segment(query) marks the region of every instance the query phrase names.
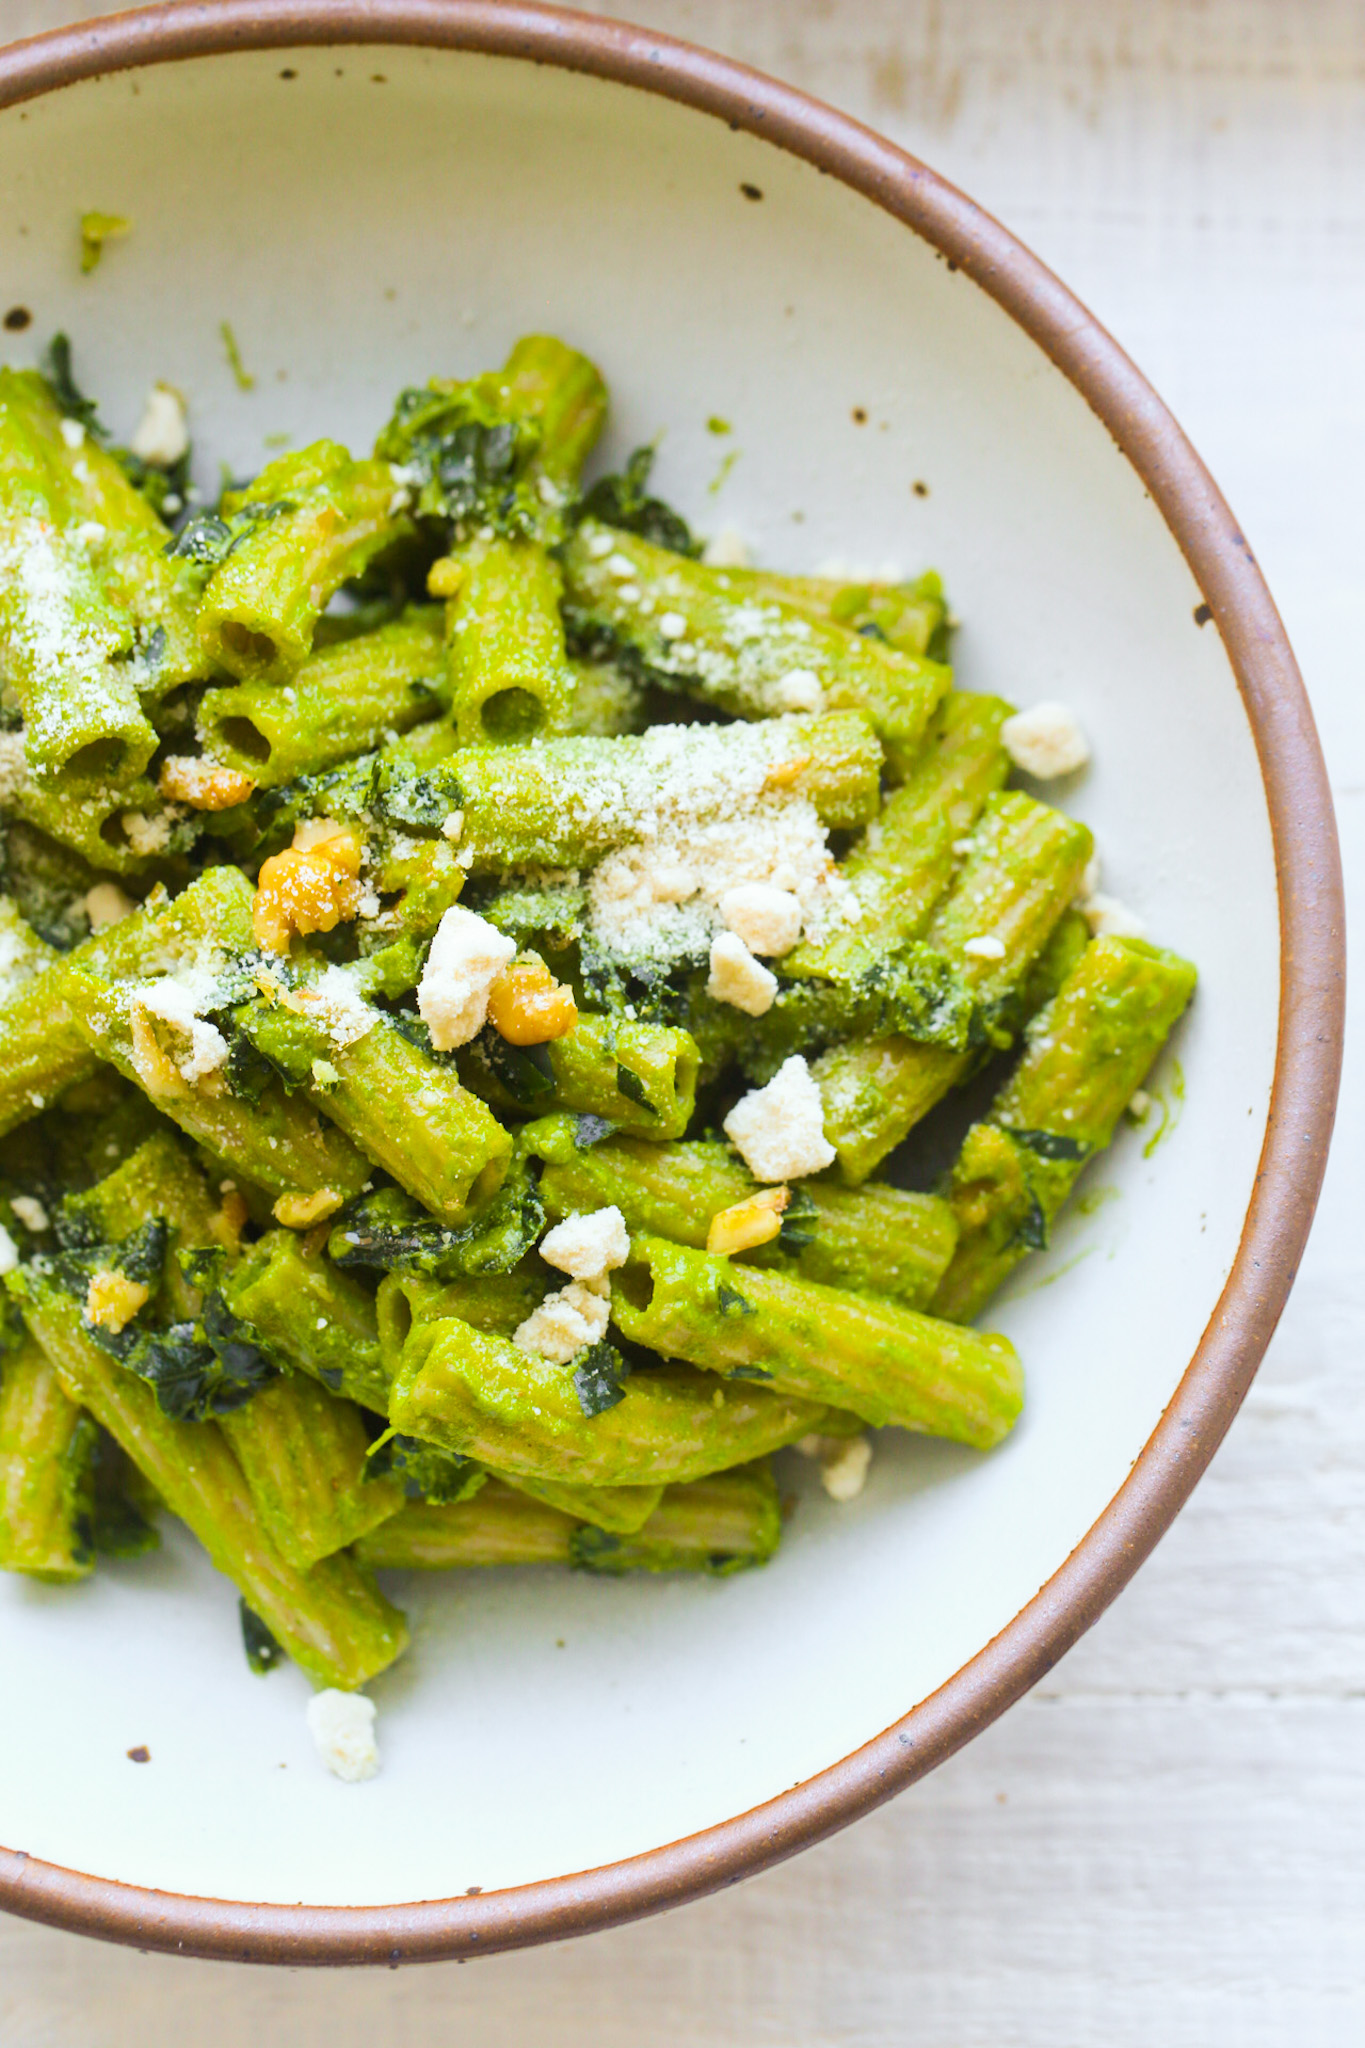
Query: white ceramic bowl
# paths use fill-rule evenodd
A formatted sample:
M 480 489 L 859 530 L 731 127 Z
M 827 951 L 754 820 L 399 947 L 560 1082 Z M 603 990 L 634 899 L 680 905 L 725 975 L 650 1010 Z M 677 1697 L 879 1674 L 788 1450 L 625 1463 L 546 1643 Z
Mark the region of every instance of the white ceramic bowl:
M 1283 1301 L 1316 1195 L 1334 1096 L 1340 925 L 1332 820 L 1311 723 L 1288 649 L 1244 541 L 1169 416 L 1086 312 L 991 220 L 892 147 L 787 90 L 655 36 L 523 7 L 229 3 L 131 16 L 0 55 L 0 276 L 33 325 L 5 337 L 17 361 L 62 327 L 110 422 L 126 434 L 154 376 L 188 393 L 203 479 L 258 467 L 275 434 L 370 439 L 401 384 L 493 366 L 523 330 L 555 331 L 599 360 L 614 394 L 608 458 L 661 435 L 658 483 L 703 528 L 735 524 L 765 561 L 804 569 L 831 557 L 941 568 L 958 613 L 963 684 L 1076 707 L 1096 760 L 1063 800 L 1096 828 L 1108 886 L 1201 968 L 1199 997 L 1155 1083 L 1173 1113 L 1162 1144 L 1125 1132 L 1047 1254 L 1029 1263 L 993 1314 L 1024 1355 L 1030 1396 L 1019 1428 L 992 1457 L 889 1434 L 857 1504 L 837 1508 L 806 1483 L 786 1544 L 768 1569 L 717 1584 L 490 1571 L 412 1581 L 413 1651 L 378 1684 L 383 1775 L 359 1788 L 329 1778 L 310 1749 L 299 1673 L 246 1674 L 232 1589 L 185 1539 L 71 1590 L 0 1584 L 0 1902 L 120 1939 L 264 1959 L 378 1959 L 467 1952 L 597 1925 L 697 1893 L 828 1832 L 937 1761 L 1034 1680 L 1112 1596 L 1172 1516 L 1233 1414 Z M 129 215 L 134 231 L 86 278 L 75 264 L 77 216 L 90 207 Z M 256 383 L 240 391 L 223 350 L 226 320 Z

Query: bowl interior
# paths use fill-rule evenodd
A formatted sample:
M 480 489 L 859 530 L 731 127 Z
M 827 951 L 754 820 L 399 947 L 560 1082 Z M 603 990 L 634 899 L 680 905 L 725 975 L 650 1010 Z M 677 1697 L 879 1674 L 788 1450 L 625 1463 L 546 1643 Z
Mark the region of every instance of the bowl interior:
M 734 524 L 765 563 L 939 566 L 960 619 L 960 680 L 1025 702 L 1062 696 L 1090 731 L 1096 764 L 1059 798 L 1096 827 L 1109 887 L 1201 968 L 1201 994 L 1155 1082 L 1165 1126 L 1122 1134 L 1048 1252 L 1030 1264 L 991 1318 L 1018 1343 L 1029 1375 L 1029 1406 L 1014 1436 L 992 1457 L 885 1436 L 862 1499 L 836 1509 L 791 1458 L 783 1481 L 802 1496 L 782 1552 L 767 1570 L 716 1585 L 492 1572 L 408 1582 L 413 1652 L 377 1686 L 384 1772 L 359 1789 L 328 1779 L 310 1750 L 298 1673 L 251 1678 L 239 1650 L 235 1595 L 185 1540 L 70 1591 L 1 1583 L 0 1841 L 45 1860 L 144 1885 L 240 1900 L 360 1904 L 449 1896 L 580 1870 L 652 1848 L 748 1809 L 834 1763 L 930 1693 L 1002 1629 L 1071 1552 L 1125 1478 L 1183 1372 L 1233 1261 L 1264 1131 L 1276 1036 L 1278 912 L 1267 811 L 1249 728 L 1219 637 L 1192 618 L 1201 594 L 1143 486 L 1077 393 L 993 303 L 908 231 L 835 181 L 718 121 L 622 87 L 514 61 L 414 50 L 337 48 L 195 60 L 79 86 L 0 116 L 0 251 L 9 299 L 35 316 L 8 354 L 25 361 L 60 327 L 116 432 L 127 435 L 155 376 L 189 394 L 203 481 L 257 468 L 279 435 L 369 440 L 401 384 L 492 365 L 526 329 L 559 332 L 601 362 L 614 396 L 609 458 L 660 435 L 658 482 L 704 530 Z M 134 229 L 87 279 L 76 270 L 77 216 L 90 207 L 129 215 Z M 220 323 L 229 322 L 255 386 L 237 388 Z

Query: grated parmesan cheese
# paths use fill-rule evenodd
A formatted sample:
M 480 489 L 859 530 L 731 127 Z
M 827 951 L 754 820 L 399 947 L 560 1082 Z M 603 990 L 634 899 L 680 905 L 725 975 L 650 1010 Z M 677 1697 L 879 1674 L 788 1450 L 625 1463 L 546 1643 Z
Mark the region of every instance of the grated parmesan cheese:
M 600 862 L 589 882 L 588 923 L 598 947 L 624 960 L 655 966 L 707 959 L 713 939 L 726 925 L 721 899 L 748 885 L 761 884 L 795 898 L 807 937 L 816 940 L 857 916 L 857 901 L 836 870 L 815 807 L 796 791 L 765 787 L 796 751 L 784 720 L 749 727 L 653 727 L 613 781 L 589 777 L 565 799 L 566 818 L 591 843 L 609 835 L 622 842 Z
M 344 1048 L 358 1042 L 372 1030 L 378 1020 L 378 1013 L 358 992 L 346 968 L 330 963 L 324 971 L 303 990 L 299 991 L 296 999 L 300 1013 L 322 1026 L 334 1046 Z

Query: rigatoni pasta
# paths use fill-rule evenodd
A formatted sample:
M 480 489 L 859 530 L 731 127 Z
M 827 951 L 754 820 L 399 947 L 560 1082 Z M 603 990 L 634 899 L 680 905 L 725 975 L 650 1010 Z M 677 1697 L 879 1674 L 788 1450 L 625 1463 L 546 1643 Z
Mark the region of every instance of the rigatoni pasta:
M 173 475 L 112 446 L 58 346 L 50 369 L 0 371 L 0 826 L 6 834 L 0 963 L 0 1567 L 62 1583 L 153 1542 L 158 1507 L 181 1518 L 239 1590 L 252 1670 L 285 1651 L 322 1687 L 360 1688 L 403 1652 L 407 1628 L 372 1572 L 545 1564 L 596 1572 L 736 1572 L 773 1556 L 783 1523 L 772 1457 L 796 1445 L 820 1456 L 827 1492 L 851 1499 L 868 1469 L 868 1428 L 901 1428 L 990 1451 L 1021 1412 L 1024 1373 L 1008 1337 L 967 1327 L 1019 1260 L 1042 1245 L 1084 1165 L 1109 1143 L 1194 990 L 1194 969 L 1097 912 L 1092 834 L 1011 774 L 1040 758 L 1008 702 L 953 687 L 948 601 L 933 571 L 902 581 L 708 564 L 682 516 L 648 492 L 650 452 L 584 486 L 608 397 L 597 367 L 558 339 L 526 336 L 497 371 L 405 389 L 367 454 L 321 439 L 200 500 L 182 450 Z M 933 1189 L 912 1185 L 916 1126 L 994 1062 L 998 1088 Z M 1069 728 L 1052 752 L 1077 763 L 1085 740 Z

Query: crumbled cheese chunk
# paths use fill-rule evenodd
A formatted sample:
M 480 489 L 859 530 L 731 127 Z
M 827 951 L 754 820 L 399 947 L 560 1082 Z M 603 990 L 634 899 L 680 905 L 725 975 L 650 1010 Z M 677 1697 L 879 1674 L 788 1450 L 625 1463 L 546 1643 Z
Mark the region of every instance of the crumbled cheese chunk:
M 46 1209 L 41 1201 L 31 1196 L 17 1195 L 11 1198 L 10 1205 L 16 1217 L 27 1230 L 35 1234 L 46 1232 L 50 1227 L 50 1220 Z
M 107 528 L 98 521 L 83 521 L 74 528 L 74 537 L 78 543 L 91 549 L 100 546 L 107 537 Z
M 591 1212 L 572 1215 L 548 1232 L 539 1245 L 540 1255 L 547 1263 L 577 1280 L 597 1279 L 624 1264 L 629 1254 L 629 1240 L 624 1217 L 619 1207 L 610 1205 Z
M 791 1055 L 765 1087 L 747 1092 L 731 1111 L 722 1126 L 757 1180 L 767 1182 L 786 1181 L 822 1170 L 834 1162 L 835 1151 L 825 1138 L 820 1093 L 804 1056 Z
M 20 1262 L 19 1252 L 13 1238 L 3 1224 L 0 1224 L 0 1277 L 17 1269 Z
M 1050 780 L 1075 771 L 1087 764 L 1090 757 L 1088 742 L 1075 716 L 1068 706 L 1058 701 L 1048 699 L 1010 717 L 1003 723 L 1000 733 L 1001 742 L 1016 765 L 1037 779 Z
M 659 632 L 664 639 L 674 641 L 684 638 L 687 630 L 687 621 L 683 615 L 674 611 L 665 611 L 658 620 Z
M 633 582 L 619 584 L 617 594 L 621 602 L 627 605 L 636 605 L 640 603 L 642 595 L 640 586 Z
M 453 842 L 458 841 L 462 833 L 464 825 L 464 811 L 456 810 L 448 814 L 443 821 L 441 829 L 444 837 Z
M 375 1733 L 376 1708 L 374 1702 L 362 1694 L 328 1688 L 313 1695 L 306 1709 L 307 1725 L 321 1759 L 336 1776 L 349 1784 L 374 1778 L 379 1769 L 379 1756 Z
M 170 843 L 173 821 L 169 812 L 150 817 L 141 812 L 129 811 L 122 814 L 121 823 L 133 852 L 140 857 L 151 857 L 166 851 Z
M 1097 892 L 1084 900 L 1079 906 L 1094 936 L 1144 938 L 1147 928 L 1143 920 L 1114 897 Z
M 457 905 L 446 911 L 436 932 L 418 990 L 418 1008 L 431 1033 L 434 1048 L 447 1051 L 471 1041 L 485 1025 L 491 986 L 499 972 L 516 956 L 516 943 L 483 918 Z
M 719 900 L 720 913 L 730 931 L 738 935 L 751 953 L 773 957 L 783 956 L 796 945 L 801 935 L 802 905 L 796 893 L 765 883 L 748 883 L 729 890 Z
M 735 527 L 727 525 L 719 530 L 706 545 L 702 558 L 705 565 L 719 567 L 747 567 L 750 559 L 749 549 L 743 537 Z
M 694 871 L 685 865 L 664 862 L 651 869 L 650 882 L 654 901 L 661 903 L 682 903 L 697 893 L 698 883 Z
M 185 403 L 181 394 L 169 384 L 159 381 L 153 385 L 146 401 L 143 414 L 130 442 L 131 451 L 142 460 L 157 467 L 172 468 L 185 454 L 190 446 Z
M 567 1287 L 548 1295 L 535 1311 L 518 1326 L 512 1340 L 516 1346 L 553 1364 L 567 1365 L 575 1356 L 604 1337 L 610 1319 L 610 1288 L 605 1276 L 597 1280 L 573 1281 Z
M 820 678 L 811 669 L 793 668 L 775 682 L 771 689 L 771 702 L 777 711 L 815 713 L 823 708 L 824 693 Z
M 963 952 L 969 957 L 994 960 L 999 960 L 1005 958 L 1006 950 L 1003 941 L 992 935 L 980 935 L 968 939 L 963 946 Z
M 79 420 L 65 417 L 60 421 L 60 432 L 65 445 L 72 450 L 78 449 L 84 444 L 86 429 Z
M 618 552 L 609 555 L 604 565 L 608 573 L 618 580 L 628 580 L 633 578 L 636 572 L 634 563 L 625 555 Z
M 83 903 L 93 932 L 98 932 L 120 922 L 132 913 L 137 906 L 116 883 L 104 881 L 93 886 L 84 896 Z
M 370 1032 L 378 1021 L 378 1013 L 358 992 L 346 967 L 332 963 L 304 989 L 299 990 L 287 1006 L 322 1026 L 334 1046 L 344 1048 L 356 1043 Z
M 604 531 L 592 534 L 587 541 L 588 554 L 597 561 L 612 553 L 615 545 L 610 533 Z
M 742 939 L 736 933 L 728 931 L 717 935 L 710 949 L 707 994 L 752 1016 L 762 1016 L 772 1008 L 778 989 L 777 977 L 757 960 Z
M 1152 1098 L 1146 1090 L 1139 1088 L 1132 1095 L 1127 1105 L 1126 1114 L 1134 1124 L 1142 1124 L 1150 1114 L 1152 1106 Z
M 178 1037 L 189 1040 L 188 1048 L 171 1058 L 182 1080 L 192 1086 L 224 1065 L 228 1056 L 228 1043 L 216 1026 L 204 1020 L 201 1013 L 210 1006 L 216 995 L 216 977 L 210 968 L 195 966 L 176 975 L 166 975 L 138 987 L 131 998 L 134 1010 L 169 1024 Z M 133 1052 L 134 1065 L 138 1065 L 140 1054 L 138 1038 L 135 1033 Z
M 843 1504 L 855 1498 L 863 1491 L 872 1457 L 872 1444 L 866 1436 L 840 1441 L 836 1449 L 826 1449 L 821 1455 L 821 1483 L 831 1499 Z

